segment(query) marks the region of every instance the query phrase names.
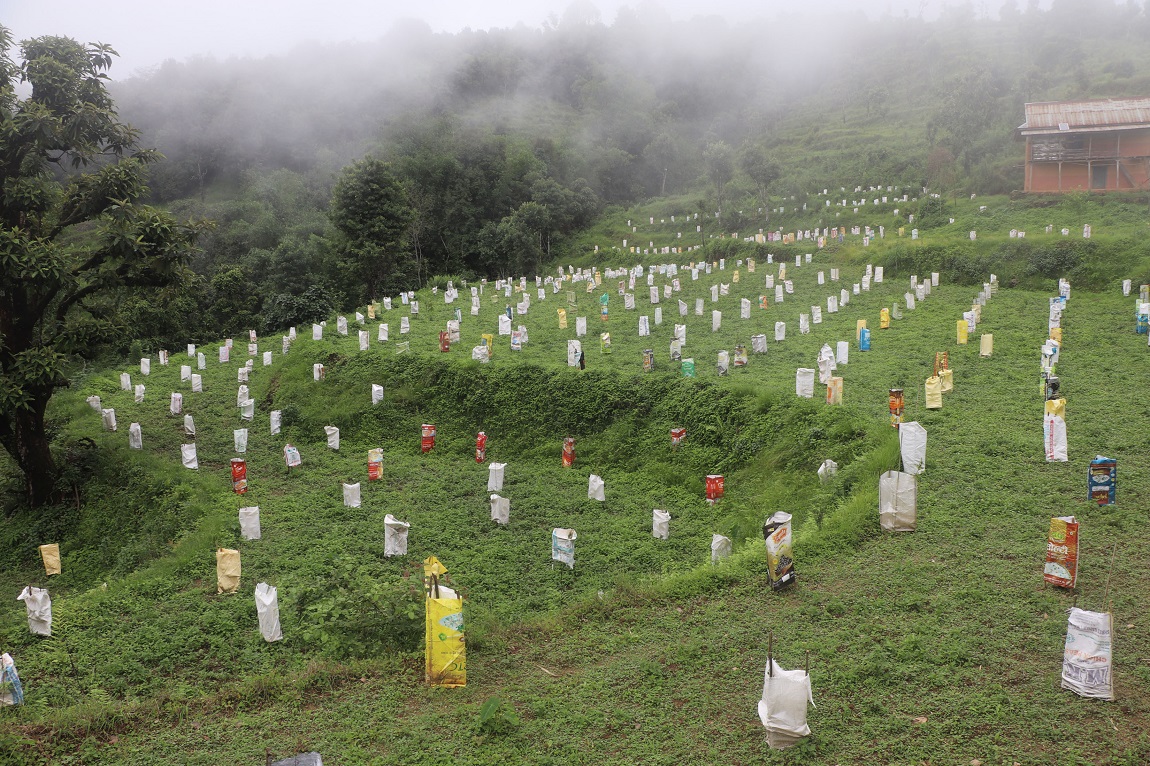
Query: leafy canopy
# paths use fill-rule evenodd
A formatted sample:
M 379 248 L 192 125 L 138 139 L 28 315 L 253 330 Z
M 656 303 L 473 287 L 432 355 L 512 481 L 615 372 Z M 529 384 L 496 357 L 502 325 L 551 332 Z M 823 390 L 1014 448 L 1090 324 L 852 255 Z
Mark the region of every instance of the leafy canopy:
M 157 152 L 137 149 L 138 132 L 120 121 L 105 86 L 114 51 L 105 44 L 84 45 L 65 37 L 42 37 L 21 42 L 22 64 L 15 64 L 9 54 L 13 37 L 0 26 L 0 397 L 0 441 L 24 471 L 30 500 L 36 505 L 49 501 L 54 470 L 42 417 L 53 390 L 66 384 L 65 363 L 72 354 L 90 354 L 117 334 L 114 297 L 124 289 L 162 287 L 178 282 L 186 275 L 185 260 L 200 227 L 176 221 L 164 212 L 136 203 L 145 193 L 145 166 L 160 159 Z

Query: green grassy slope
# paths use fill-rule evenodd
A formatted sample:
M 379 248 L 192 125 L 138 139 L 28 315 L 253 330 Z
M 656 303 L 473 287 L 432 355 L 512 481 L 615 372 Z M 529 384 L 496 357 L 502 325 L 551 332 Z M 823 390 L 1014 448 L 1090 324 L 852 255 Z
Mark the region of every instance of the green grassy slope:
M 2 607 L 0 639 L 16 656 L 29 691 L 29 708 L 0 716 L 8 751 L 59 763 L 258 762 L 264 752 L 316 748 L 332 763 L 519 762 L 640 763 L 1143 763 L 1150 755 L 1150 634 L 1140 606 L 1147 591 L 1145 525 L 1145 337 L 1133 334 L 1132 307 L 1106 269 L 1092 275 L 1100 291 L 1074 290 L 1066 314 L 1060 375 L 1068 400 L 1069 464 L 1046 464 L 1042 453 L 1038 361 L 1053 278 L 1013 263 L 1004 228 L 1027 226 L 1027 246 L 1057 253 L 1063 237 L 1041 233 L 1040 215 L 999 202 L 973 245 L 955 234 L 832 249 L 765 247 L 787 257 L 795 291 L 779 306 L 761 280 L 778 265 L 736 266 L 683 280 L 688 344 L 700 377 L 683 380 L 667 358 L 676 302 L 663 301 L 664 323 L 656 327 L 642 276 L 629 312 L 609 278 L 611 355 L 586 337 L 587 371 L 566 368 L 566 346 L 580 314 L 593 334 L 603 330 L 597 297 L 578 290 L 569 329 L 560 331 L 554 309 L 566 306 L 566 289 L 540 302 L 530 286 L 529 342 L 517 353 L 498 335 L 491 365 L 473 363 L 468 353 L 509 301 L 485 288 L 480 317 L 470 318 L 464 290 L 461 344 L 440 355 L 434 338 L 452 312 L 440 295 L 422 292 L 407 354 L 396 354 L 401 307 L 385 314 L 392 339 L 363 353 L 329 321 L 323 342 L 300 338 L 284 357 L 277 338 L 260 343 L 276 360 L 266 370 L 257 359 L 251 387 L 258 405 L 248 455 L 252 489 L 243 501 L 229 492 L 239 344 L 227 366 L 209 348 L 204 394 L 190 394 L 174 366 L 154 366 L 143 405 L 117 389 L 119 368 L 93 373 L 57 403 L 73 436 L 90 436 L 113 460 L 92 460 L 99 486 L 125 485 L 120 496 L 86 496 L 85 509 L 59 526 L 22 518 L 10 523 L 6 589 L 36 580 L 34 545 L 63 533 L 65 572 L 52 586 L 58 638 L 29 637 L 19 601 Z M 469 600 L 469 687 L 446 692 L 423 687 L 421 653 L 405 650 L 422 627 L 408 610 L 411 572 L 430 553 L 444 561 Z M 1017 265 L 1025 287 L 1001 289 L 985 308 L 979 331 L 995 334 L 995 356 L 979 359 L 977 344 L 956 346 L 954 325 L 978 288 L 949 279 L 885 332 L 878 329 L 878 310 L 902 298 L 914 265 L 941 259 L 936 246 L 992 267 Z M 878 531 L 876 475 L 898 462 L 886 416 L 886 389 L 905 386 L 908 416 L 929 430 L 928 468 L 919 485 L 919 528 L 913 535 L 884 535 Z M 1114 604 L 1116 703 L 1087 702 L 1057 688 L 1067 607 L 1102 608 L 1104 595 Z M 783 664 L 798 667 L 811 652 L 814 738 L 797 754 L 769 753 L 754 711 L 771 629 Z M 1049 516 L 1073 513 L 1083 521 L 1082 569 L 1076 594 L 1042 586 L 1041 565 Z M 768 591 L 756 524 L 780 507 L 796 514 L 799 585 L 782 594 Z M 819 346 L 851 339 L 843 408 L 794 399 L 794 368 L 813 365 Z M 478 427 L 490 434 L 488 459 L 506 462 L 512 524 L 500 530 L 489 521 L 485 470 L 471 455 Z M 1119 505 L 1101 509 L 1085 502 L 1085 465 L 1096 452 L 1119 458 Z M 261 579 L 279 585 L 286 641 L 268 646 L 258 636 L 250 589 Z M 762 331 L 772 338 L 775 321 L 787 322 L 787 339 L 720 380 L 714 372 L 715 354 Z M 200 472 L 178 468 L 181 421 L 166 414 L 171 390 L 182 390 L 199 429 Z M 949 351 L 956 383 L 941 412 L 923 409 L 922 385 L 936 351 Z M 245 574 L 239 595 L 215 596 L 212 549 L 219 544 L 241 549 Z M 554 525 L 579 529 L 575 573 L 549 567 L 546 532 Z M 825 296 L 858 281 L 867 262 L 886 263 L 886 280 L 827 316 Z M 384 513 L 412 522 L 410 556 L 382 559 Z M 520 716 L 504 733 L 476 733 L 479 706 L 496 696 Z M 731 559 L 712 569 L 707 544 L 713 530 L 749 536 Z M 240 541 L 235 509 L 252 503 L 262 507 L 263 540 Z M 118 410 L 120 432 L 107 435 L 81 400 L 93 393 Z M 701 478 L 712 470 L 727 473 L 727 497 L 713 508 L 703 503 Z M 1109 254 L 1135 229 L 1127 218 L 1120 233 L 1096 222 L 1096 245 Z M 672 512 L 671 540 L 650 538 L 650 512 L 656 506 Z M 366 449 L 384 448 L 385 479 L 366 482 Z M 607 479 L 607 504 L 586 501 L 586 476 L 595 471 Z M 363 481 L 364 507 L 342 507 L 339 482 Z M 435 452 L 419 454 L 419 423 L 436 422 L 440 436 Z M 843 466 L 835 482 L 821 487 L 813 472 L 826 456 Z M 279 454 L 285 440 L 300 447 L 305 465 L 289 474 Z M 797 315 L 820 303 L 825 321 L 799 336 Z M 863 354 L 852 339 L 860 317 L 873 329 L 873 349 Z M 559 468 L 561 438 L 577 437 L 576 468 Z M 144 424 L 144 454 L 126 450 L 127 424 Z M 688 445 L 672 453 L 666 429 L 686 425 Z M 322 444 L 325 424 L 342 428 L 338 454 Z M 285 413 L 283 437 L 267 435 L 267 412 Z M 817 286 L 816 273 L 841 268 L 842 283 Z M 372 382 L 387 386 L 386 404 L 370 407 Z M 652 338 L 635 336 L 640 314 L 652 316 Z M 728 283 L 731 292 L 712 305 L 708 287 Z M 655 372 L 640 371 L 645 348 L 656 351 Z M 310 380 L 315 361 L 329 365 L 324 382 Z M 742 297 L 753 299 L 752 319 L 738 319 Z M 711 333 L 711 308 L 723 310 L 721 331 Z M 793 266 L 802 252 L 815 252 L 813 265 Z M 1074 210 L 1056 215 L 1081 232 Z

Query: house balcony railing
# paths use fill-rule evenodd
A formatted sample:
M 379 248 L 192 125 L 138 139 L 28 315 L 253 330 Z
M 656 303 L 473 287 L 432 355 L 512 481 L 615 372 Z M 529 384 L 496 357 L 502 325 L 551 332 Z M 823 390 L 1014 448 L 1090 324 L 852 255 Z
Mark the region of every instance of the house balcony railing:
M 1118 160 L 1126 161 L 1143 158 L 1142 155 L 1134 156 L 1123 154 L 1115 150 L 1081 149 L 1072 149 L 1060 147 L 1053 147 L 1033 146 L 1031 150 L 1031 161 L 1038 162 L 1114 162 Z

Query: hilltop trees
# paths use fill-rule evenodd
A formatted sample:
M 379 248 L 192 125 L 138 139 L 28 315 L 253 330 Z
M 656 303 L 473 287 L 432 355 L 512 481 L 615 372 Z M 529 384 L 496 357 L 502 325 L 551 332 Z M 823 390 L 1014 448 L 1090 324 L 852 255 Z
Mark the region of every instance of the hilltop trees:
M 195 241 L 198 226 L 177 221 L 165 213 L 136 202 L 146 193 L 144 177 L 146 165 L 159 159 L 158 153 L 137 148 L 137 131 L 120 121 L 104 85 L 114 52 L 107 44 L 84 45 L 64 37 L 43 37 L 21 42 L 22 65 L 10 58 L 11 32 L 0 26 L 0 309 L 0 441 L 24 474 L 28 502 L 36 507 L 52 501 L 56 472 L 44 414 L 55 389 L 69 385 L 64 370 L 70 357 L 94 352 L 118 333 L 113 299 L 126 288 L 158 288 L 178 283 L 186 274 L 185 259 Z M 20 82 L 30 86 L 30 95 L 20 98 L 15 91 Z
M 405 189 L 388 164 L 379 159 L 368 157 L 345 168 L 333 191 L 329 217 L 339 236 L 338 251 L 345 284 L 349 286 L 350 293 L 358 293 L 367 301 L 374 301 L 384 289 L 405 288 L 419 282 L 414 261 L 406 257 L 408 230 L 413 218 L 413 211 Z M 363 285 L 361 289 L 350 289 L 351 284 Z

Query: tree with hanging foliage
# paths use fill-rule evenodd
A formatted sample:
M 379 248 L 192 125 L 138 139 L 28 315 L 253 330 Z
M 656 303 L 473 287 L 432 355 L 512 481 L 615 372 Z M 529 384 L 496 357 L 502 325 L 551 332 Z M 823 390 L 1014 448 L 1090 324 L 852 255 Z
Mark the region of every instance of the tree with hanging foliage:
M 156 152 L 138 148 L 138 131 L 120 121 L 105 84 L 115 50 L 104 44 L 82 44 L 68 38 L 47 36 L 20 42 L 22 63 L 16 65 L 9 53 L 13 43 L 10 31 L 0 26 L 0 442 L 24 474 L 27 501 L 34 507 L 52 503 L 57 472 L 44 416 L 53 392 L 69 385 L 65 369 L 72 358 L 93 354 L 123 331 L 116 321 L 115 300 L 124 290 L 173 286 L 187 274 L 185 260 L 193 247 L 200 224 L 178 222 L 165 212 L 138 203 L 146 192 L 145 167 L 161 158 Z

